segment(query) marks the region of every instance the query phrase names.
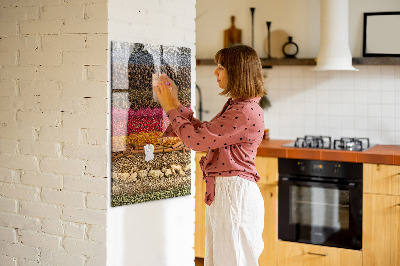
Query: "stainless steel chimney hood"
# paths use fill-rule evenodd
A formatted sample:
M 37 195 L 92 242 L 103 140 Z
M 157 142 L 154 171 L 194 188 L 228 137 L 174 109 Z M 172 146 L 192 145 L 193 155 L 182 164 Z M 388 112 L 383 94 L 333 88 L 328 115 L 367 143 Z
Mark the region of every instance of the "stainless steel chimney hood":
M 348 0 L 321 0 L 321 29 L 320 46 L 317 60 L 317 64 L 314 70 L 319 71 L 344 70 L 359 71 L 352 66 L 352 57 L 349 46 L 349 15 Z

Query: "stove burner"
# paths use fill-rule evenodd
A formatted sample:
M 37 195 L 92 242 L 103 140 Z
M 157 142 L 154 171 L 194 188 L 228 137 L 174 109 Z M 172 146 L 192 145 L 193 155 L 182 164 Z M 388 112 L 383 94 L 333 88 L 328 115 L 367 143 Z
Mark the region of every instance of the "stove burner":
M 350 151 L 363 151 L 371 147 L 370 143 L 368 138 L 355 138 L 343 137 L 339 139 L 333 141 L 333 144 L 331 141 L 331 137 L 327 136 L 322 136 L 316 135 L 317 136 L 308 135 L 304 136 L 306 137 L 301 137 L 297 138 L 295 142 L 293 142 L 283 145 L 287 147 L 308 148 L 326 149 L 330 149 Z
M 367 138 L 342 138 L 339 140 L 334 140 L 334 143 L 333 148 L 336 149 L 354 151 L 362 151 L 369 148 L 370 146 L 369 139 Z
M 307 135 L 303 138 L 297 138 L 295 143 L 294 145 L 295 147 L 312 148 L 320 148 L 327 149 L 331 148 L 331 137 L 325 136 L 315 136 Z

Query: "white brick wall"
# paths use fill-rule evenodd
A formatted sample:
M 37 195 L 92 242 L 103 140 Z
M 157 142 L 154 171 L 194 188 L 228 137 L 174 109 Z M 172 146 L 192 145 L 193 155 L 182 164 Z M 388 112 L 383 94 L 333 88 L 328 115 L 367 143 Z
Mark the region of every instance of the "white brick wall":
M 63 235 L 64 233 L 64 222 L 59 219 L 54 220 L 50 219 L 43 219 L 42 222 L 42 229 L 43 233 L 46 233 L 52 235 Z
M 52 265 L 68 266 L 73 265 L 84 265 L 84 264 L 86 260 L 84 256 L 72 253 L 62 252 L 58 252 L 45 249 L 42 249 L 41 256 L 42 262 L 45 263 Z
M 107 113 L 107 60 L 108 38 L 107 19 L 108 13 L 106 0 L 1 0 L 0 5 L 0 201 L 0 265 L 106 265 L 106 219 L 108 202 L 106 173 L 107 157 L 106 125 Z
M 12 243 L 16 243 L 17 241 L 17 237 L 16 230 L 11 228 L 4 227 L 0 227 L 0 240 L 5 241 L 11 242 Z
M 191 47 L 194 71 L 194 33 L 195 1 L 174 0 L 150 1 L 137 1 L 127 4 L 134 8 L 118 7 L 121 16 L 109 24 L 108 15 L 110 0 L 1 0 L 0 5 L 0 99 L 0 265 L 105 265 L 107 258 L 107 216 L 109 189 L 107 174 L 107 109 L 108 53 L 109 33 L 121 40 Z M 158 221 L 158 227 L 165 228 L 164 223 L 177 219 L 179 226 L 171 226 L 165 231 L 175 237 L 183 228 L 188 238 L 182 239 L 183 247 L 166 245 L 158 247 L 172 255 L 178 252 L 174 259 L 165 255 L 168 261 L 155 257 L 157 266 L 161 261 L 169 265 L 188 265 L 193 262 L 193 248 L 185 243 L 193 243 L 194 198 L 189 197 L 154 203 L 156 209 L 176 211 L 176 203 L 182 204 L 180 211 Z M 135 210 L 134 217 L 141 216 L 152 221 L 153 213 L 142 212 L 139 205 Z M 167 243 L 156 235 L 156 242 Z M 126 30 L 123 34 L 119 32 L 121 26 Z M 194 85 L 195 75 L 193 70 L 192 80 Z M 144 228 L 151 233 L 154 228 Z M 181 226 L 180 221 L 185 221 L 185 227 Z M 114 7 L 122 4 L 113 2 Z
M 85 224 L 73 223 L 72 222 L 65 225 L 65 234 L 66 236 L 75 238 L 82 239 L 85 237 Z

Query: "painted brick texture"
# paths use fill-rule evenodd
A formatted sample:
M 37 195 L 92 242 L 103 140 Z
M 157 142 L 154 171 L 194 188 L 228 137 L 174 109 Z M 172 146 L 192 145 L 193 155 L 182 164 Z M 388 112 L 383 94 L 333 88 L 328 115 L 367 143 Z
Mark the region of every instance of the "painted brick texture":
M 107 163 L 107 101 L 108 13 L 107 0 L 1 0 L 0 5 L 0 190 L 0 265 L 106 265 L 106 222 L 108 201 Z

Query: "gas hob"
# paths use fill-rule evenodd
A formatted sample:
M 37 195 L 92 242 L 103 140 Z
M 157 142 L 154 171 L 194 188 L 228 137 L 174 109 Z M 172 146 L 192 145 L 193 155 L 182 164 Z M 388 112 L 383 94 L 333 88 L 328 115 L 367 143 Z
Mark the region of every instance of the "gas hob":
M 307 135 L 303 137 L 298 137 L 295 142 L 289 143 L 282 146 L 288 147 L 303 148 L 330 149 L 333 150 L 356 151 L 363 151 L 368 149 L 375 145 L 370 144 L 369 138 L 345 137 L 338 139 L 332 140 L 331 136 L 323 136 Z

